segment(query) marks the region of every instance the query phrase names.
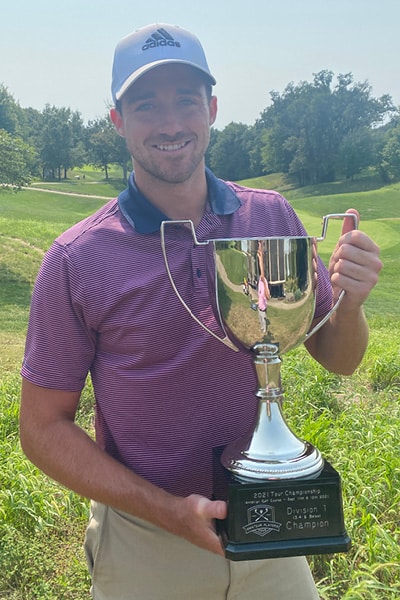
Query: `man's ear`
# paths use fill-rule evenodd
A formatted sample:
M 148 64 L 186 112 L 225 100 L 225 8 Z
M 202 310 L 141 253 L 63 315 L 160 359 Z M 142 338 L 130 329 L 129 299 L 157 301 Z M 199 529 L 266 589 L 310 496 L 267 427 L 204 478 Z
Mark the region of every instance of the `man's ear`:
M 113 124 L 117 132 L 121 137 L 125 137 L 125 133 L 123 121 L 121 113 L 115 108 L 111 108 L 110 111 L 110 117 Z
M 210 117 L 209 122 L 210 120 L 210 126 L 213 125 L 216 119 L 218 106 L 217 105 L 217 98 L 216 96 L 212 96 L 210 102 L 209 109 Z

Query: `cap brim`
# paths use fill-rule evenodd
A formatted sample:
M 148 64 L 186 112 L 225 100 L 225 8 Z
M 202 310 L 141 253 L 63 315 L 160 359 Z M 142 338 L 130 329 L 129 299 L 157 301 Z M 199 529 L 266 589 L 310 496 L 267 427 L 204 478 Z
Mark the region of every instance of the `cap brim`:
M 164 59 L 149 63 L 143 66 L 132 73 L 125 81 L 119 90 L 115 94 L 115 98 L 117 101 L 120 100 L 123 95 L 131 85 L 146 73 L 153 69 L 166 64 L 182 64 L 190 66 L 198 71 L 204 75 L 207 82 L 211 85 L 215 85 L 216 81 L 214 77 L 207 71 L 189 61 L 174 59 Z

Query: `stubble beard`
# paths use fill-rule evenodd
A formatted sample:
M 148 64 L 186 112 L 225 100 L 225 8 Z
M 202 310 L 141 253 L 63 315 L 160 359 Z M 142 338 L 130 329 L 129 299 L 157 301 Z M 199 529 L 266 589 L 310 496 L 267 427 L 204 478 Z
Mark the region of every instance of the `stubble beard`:
M 135 166 L 139 166 L 143 171 L 154 179 L 164 183 L 175 184 L 184 183 L 190 179 L 190 178 L 202 162 L 202 156 L 194 157 L 188 164 L 184 165 L 174 164 L 174 160 L 169 167 L 164 167 L 154 161 L 145 161 L 133 155 L 133 162 Z
M 142 152 L 138 152 L 133 148 L 128 148 L 133 159 L 134 167 L 138 167 L 153 179 L 159 182 L 174 184 L 186 183 L 203 162 L 207 145 L 204 149 L 195 151 L 189 158 L 185 157 L 180 157 L 166 156 L 164 160 L 157 161 L 151 156 L 144 156 Z M 163 159 L 162 155 L 160 158 Z

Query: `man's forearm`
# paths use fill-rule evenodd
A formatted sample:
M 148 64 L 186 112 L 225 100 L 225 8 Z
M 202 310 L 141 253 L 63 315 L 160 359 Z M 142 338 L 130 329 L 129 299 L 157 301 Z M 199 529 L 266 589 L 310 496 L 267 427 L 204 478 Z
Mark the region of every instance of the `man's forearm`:
M 222 555 L 222 547 L 213 527 L 213 520 L 226 518 L 226 502 L 212 501 L 204 497 L 193 495 L 186 498 L 173 495 L 136 474 L 102 450 L 85 431 L 75 424 L 74 420 L 79 394 L 41 388 L 24 381 L 23 386 L 20 422 L 20 432 L 22 448 L 29 459 L 50 477 L 82 496 L 102 503 L 150 522 L 201 547 Z
M 356 310 L 351 310 L 347 311 L 338 309 L 324 326 L 306 342 L 306 346 L 311 355 L 329 371 L 345 375 L 351 375 L 360 363 L 362 359 L 366 349 L 368 341 L 368 327 L 362 306 Z
M 153 522 L 162 527 L 166 527 L 161 518 L 165 514 L 167 507 L 175 499 L 172 495 L 144 480 L 106 453 L 76 424 L 67 420 L 59 420 L 41 429 L 40 434 L 36 435 L 33 428 L 21 435 L 22 446 L 27 457 L 47 475 L 83 497 L 89 498 Z

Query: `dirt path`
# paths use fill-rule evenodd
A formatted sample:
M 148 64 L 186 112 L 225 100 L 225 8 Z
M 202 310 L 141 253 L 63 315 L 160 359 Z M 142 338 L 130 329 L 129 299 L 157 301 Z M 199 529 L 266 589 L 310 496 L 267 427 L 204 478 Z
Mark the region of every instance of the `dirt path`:
M 109 196 L 104 196 L 85 194 L 74 192 L 67 192 L 54 189 L 50 189 L 42 188 L 34 186 L 27 186 L 22 189 L 42 192 L 47 193 L 65 195 L 93 199 L 110 200 L 113 198 Z

